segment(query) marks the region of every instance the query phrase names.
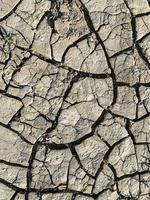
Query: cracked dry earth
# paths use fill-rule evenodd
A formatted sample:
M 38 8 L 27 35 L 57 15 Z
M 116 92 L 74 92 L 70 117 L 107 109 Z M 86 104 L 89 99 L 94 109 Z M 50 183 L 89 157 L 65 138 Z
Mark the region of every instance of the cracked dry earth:
M 121 200 L 125 199 L 138 200 L 150 200 L 150 195 L 150 0 L 19 0 L 0 0 L 0 200 Z

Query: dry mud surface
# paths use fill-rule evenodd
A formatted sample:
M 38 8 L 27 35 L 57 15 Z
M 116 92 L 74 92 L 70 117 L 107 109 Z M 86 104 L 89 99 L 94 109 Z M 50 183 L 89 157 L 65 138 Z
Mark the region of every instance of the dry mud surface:
M 150 200 L 150 195 L 150 0 L 144 0 L 9 0 L 0 0 L 0 200 L 122 200 L 126 199 L 137 200 Z

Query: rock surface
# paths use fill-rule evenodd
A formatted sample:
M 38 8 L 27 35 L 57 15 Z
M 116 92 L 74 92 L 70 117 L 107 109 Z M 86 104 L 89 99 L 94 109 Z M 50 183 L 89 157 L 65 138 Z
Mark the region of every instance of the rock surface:
M 0 200 L 123 200 L 127 199 L 136 200 L 150 200 L 150 195 L 150 19 L 150 0 L 4 0 L 0 0 Z

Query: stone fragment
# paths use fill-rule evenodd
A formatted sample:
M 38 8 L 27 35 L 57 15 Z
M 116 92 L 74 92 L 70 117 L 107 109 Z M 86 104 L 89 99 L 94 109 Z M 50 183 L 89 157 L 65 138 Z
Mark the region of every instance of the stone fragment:
M 100 165 L 103 160 L 104 156 L 108 149 L 108 148 L 105 143 L 98 138 L 97 136 L 93 136 L 86 140 L 81 144 L 76 146 L 76 150 L 78 154 L 82 164 L 84 167 L 90 174 L 95 175 L 100 166 Z
M 1 0 L 0 3 L 0 18 L 2 18 L 10 12 L 11 12 L 12 8 L 16 6 L 14 5 L 17 5 L 19 1 L 20 0 L 7 0 L 4 2 Z
M 106 165 L 104 165 L 103 170 L 99 173 L 98 177 L 97 177 L 95 182 L 94 193 L 96 193 L 96 194 L 106 189 L 109 189 L 113 187 L 114 183 L 114 175 L 110 168 Z
M 4 160 L 8 162 L 21 164 L 26 165 L 28 164 L 28 160 L 29 158 L 32 146 L 23 141 L 16 133 L 11 130 L 6 128 L 2 126 L 0 126 L 0 156 L 1 160 Z
M 135 119 L 136 117 L 136 104 L 138 101 L 134 88 L 130 88 L 130 87 L 125 86 L 123 87 L 118 87 L 118 96 L 116 104 L 112 107 L 112 111 L 117 114 L 121 116 L 127 117 L 127 118 L 131 119 Z
M 88 197 L 83 195 L 77 195 L 75 199 L 76 200 L 93 200 L 93 198 L 92 197 Z
M 78 162 L 75 158 L 72 158 L 71 162 L 70 163 L 69 169 L 68 184 L 68 188 L 76 191 L 85 191 L 83 192 L 88 193 L 90 194 L 92 190 L 92 186 L 94 183 L 94 179 L 88 175 L 84 169 L 82 168 L 81 167 Z M 81 196 L 80 198 L 82 199 Z
M 107 190 L 106 191 L 105 190 L 103 194 L 102 192 L 101 196 L 100 194 L 97 199 L 100 200 L 104 200 L 102 199 L 109 200 L 117 200 L 119 198 L 119 194 L 118 196 L 117 191 L 113 191 Z
M 123 82 L 128 84 L 132 86 L 133 85 L 139 83 L 148 83 L 150 78 L 150 72 L 146 64 L 141 58 L 136 50 L 135 49 L 133 54 L 130 50 L 128 53 L 123 53 L 111 59 L 111 63 L 112 63 L 116 78 L 118 82 Z
M 118 182 L 119 190 L 120 190 L 122 195 L 125 196 L 132 196 L 132 198 L 134 198 L 138 197 L 140 190 L 139 181 L 139 177 L 137 176 L 132 177 L 134 178 L 129 178 L 123 179 Z
M 139 143 L 144 142 L 142 143 L 147 142 L 149 143 L 150 141 L 149 135 L 150 129 L 150 118 L 148 117 L 140 121 L 135 122 L 137 123 L 132 123 L 131 128 L 132 133 L 134 136 L 136 142 Z
M 127 174 L 131 174 L 137 171 L 138 169 L 138 167 L 136 157 L 136 153 L 133 142 L 132 141 L 130 138 L 127 138 L 121 142 L 117 145 L 115 147 L 112 151 L 109 157 L 108 161 L 115 169 L 118 178 L 119 177 Z
M 39 149 L 40 150 L 38 154 L 36 155 L 35 160 L 33 164 L 32 177 L 32 184 L 31 182 L 32 187 L 41 189 L 39 188 L 43 187 L 42 188 L 54 187 L 53 188 L 59 187 L 61 189 L 66 188 L 67 181 L 67 177 L 69 164 L 70 161 L 72 156 L 69 150 L 58 150 L 60 151 L 54 150 L 48 150 L 48 151 L 45 156 L 44 148 L 42 151 Z M 36 160 L 37 158 L 38 160 L 38 161 Z M 44 160 L 44 164 L 43 162 Z
M 150 10 L 148 3 L 148 1 L 147 0 L 143 0 L 141 3 L 141 1 L 131 0 L 126 1 L 128 2 L 129 7 L 132 11 L 134 15 L 138 15 L 137 14 L 149 12 Z
M 10 183 L 18 187 L 22 188 L 26 187 L 26 181 L 27 165 L 25 169 L 24 167 L 11 166 L 1 163 L 0 164 L 0 178 L 6 177 L 5 178 L 5 180 Z
M 10 123 L 9 122 L 12 118 L 22 106 L 22 103 L 18 100 L 8 96 L 4 95 L 1 94 L 0 97 L 0 101 L 2 106 L 0 108 L 0 122 L 6 124 Z
M 13 190 L 2 183 L 0 183 L 0 191 L 1 197 L 0 195 L 0 200 L 6 200 L 8 197 L 10 199 L 14 194 L 14 190 Z
M 54 26 L 55 31 L 53 35 L 52 36 L 50 43 L 52 45 L 54 58 L 59 61 L 61 61 L 63 55 L 66 49 L 81 37 L 88 33 L 89 33 L 89 31 L 85 20 L 84 17 L 80 11 L 79 7 L 77 5 L 73 0 L 72 3 L 68 5 L 64 3 L 61 0 L 60 6 L 60 10 L 58 11 L 62 14 L 61 15 L 57 17 L 54 24 L 55 24 L 55 28 Z M 53 26 L 53 22 L 49 16 L 48 18 L 48 23 L 52 28 Z M 55 12 L 55 10 L 53 11 L 52 9 L 52 12 Z M 59 47 L 63 46 L 63 48 L 61 48 Z
M 71 67 L 74 69 L 86 72 L 99 74 L 100 73 L 106 73 L 110 72 L 104 52 L 101 45 L 98 42 L 94 35 L 94 34 L 90 37 L 88 37 L 88 38 L 78 42 L 76 45 L 77 46 L 71 46 L 70 49 L 69 47 L 65 53 L 64 60 L 66 65 Z
M 113 116 L 109 114 L 108 113 L 105 117 L 105 118 L 102 123 L 98 126 L 97 125 L 96 132 L 98 135 L 98 136 L 102 138 L 102 140 L 106 141 L 110 146 L 114 145 L 114 144 L 125 137 L 129 136 L 128 135 L 128 133 L 126 129 L 125 128 L 125 123 L 124 119 L 117 117 L 119 118 L 113 118 Z

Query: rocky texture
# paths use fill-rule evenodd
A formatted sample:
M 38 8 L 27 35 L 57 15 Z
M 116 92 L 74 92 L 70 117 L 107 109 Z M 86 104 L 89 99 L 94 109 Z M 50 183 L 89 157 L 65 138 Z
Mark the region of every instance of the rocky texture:
M 125 199 L 138 200 L 150 200 L 150 69 L 150 0 L 4 0 L 0 0 L 0 200 L 121 200 Z

